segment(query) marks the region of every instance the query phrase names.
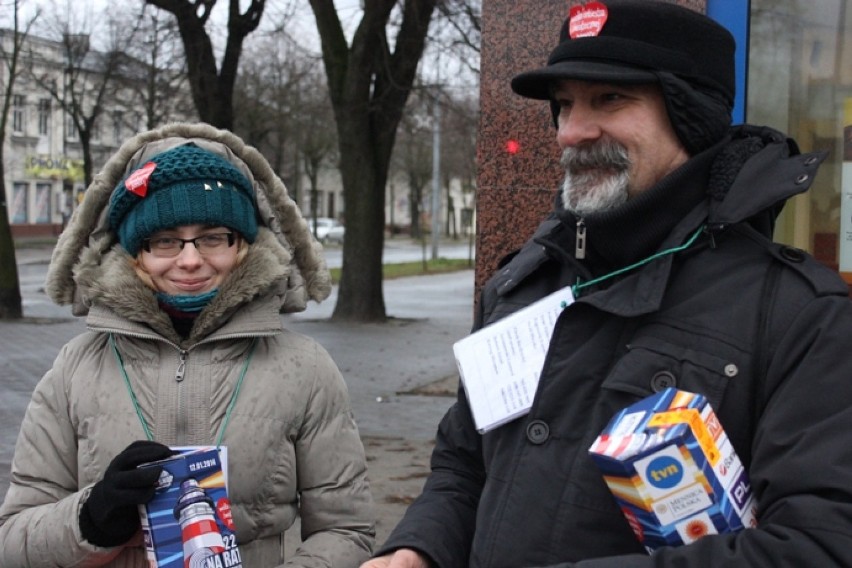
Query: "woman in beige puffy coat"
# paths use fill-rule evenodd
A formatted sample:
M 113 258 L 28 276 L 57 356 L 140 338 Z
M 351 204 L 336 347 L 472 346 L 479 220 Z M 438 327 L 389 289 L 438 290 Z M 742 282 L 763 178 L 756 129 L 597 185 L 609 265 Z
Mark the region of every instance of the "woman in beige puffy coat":
M 93 182 L 58 243 L 48 272 L 47 292 L 59 304 L 72 304 L 75 315 L 86 315 L 88 331 L 66 344 L 33 393 L 16 445 L 9 490 L 0 510 L 0 567 L 76 566 L 148 567 L 136 507 L 153 496 L 153 479 L 134 466 L 170 455 L 173 446 L 221 445 L 227 448 L 229 495 L 244 568 L 284 566 L 357 566 L 368 557 L 374 541 L 374 521 L 363 450 L 342 376 L 327 353 L 315 341 L 283 328 L 280 313 L 303 310 L 308 300 L 322 301 L 330 293 L 330 278 L 321 253 L 298 209 L 264 158 L 234 135 L 202 124 L 175 124 L 138 135 L 124 144 Z M 284 551 L 283 535 L 300 515 L 302 544 L 295 551 Z

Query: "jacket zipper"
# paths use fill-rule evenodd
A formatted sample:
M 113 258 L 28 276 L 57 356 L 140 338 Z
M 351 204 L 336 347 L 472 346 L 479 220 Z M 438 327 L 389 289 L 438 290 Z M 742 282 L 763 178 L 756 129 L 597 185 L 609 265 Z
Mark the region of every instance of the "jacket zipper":
M 175 380 L 179 383 L 183 381 L 185 375 L 186 365 L 186 360 L 188 355 L 188 351 L 181 349 L 179 353 L 179 363 L 176 372 L 175 376 Z
M 575 254 L 575 258 L 579 260 L 585 259 L 586 253 L 586 226 L 584 220 L 581 218 L 577 220 L 576 227 Z
M 175 374 L 175 378 L 177 390 L 177 394 L 176 409 L 177 407 L 175 430 L 177 440 L 186 440 L 186 425 L 187 409 L 184 408 L 184 400 L 182 383 L 185 377 L 186 367 L 186 361 L 188 357 L 188 351 L 180 348 L 179 353 L 179 362 Z
M 189 350 L 182 349 L 174 343 L 156 335 L 132 332 L 120 329 L 106 328 L 93 329 L 90 325 L 88 329 L 102 333 L 112 333 L 140 339 L 155 341 L 162 341 L 175 348 L 179 354 L 179 360 L 175 375 L 175 380 L 178 387 L 176 408 L 177 412 L 175 428 L 176 437 L 179 445 L 185 445 L 187 411 L 183 406 L 184 402 L 182 394 L 183 390 L 181 384 L 185 377 L 187 360 L 189 354 Z M 212 339 L 208 337 L 192 346 L 194 348 L 205 343 L 224 340 L 258 337 L 271 337 L 276 333 L 264 332 L 256 333 L 236 333 L 226 334 Z

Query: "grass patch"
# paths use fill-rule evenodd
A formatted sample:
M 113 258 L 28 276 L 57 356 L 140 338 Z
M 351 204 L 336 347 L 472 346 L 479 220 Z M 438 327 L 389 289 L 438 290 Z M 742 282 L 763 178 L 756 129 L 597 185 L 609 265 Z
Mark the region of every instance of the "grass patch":
M 383 278 L 387 280 L 404 277 L 432 274 L 438 274 L 469 269 L 473 268 L 473 263 L 467 259 L 453 259 L 439 258 L 434 260 L 405 262 L 406 263 L 395 263 L 383 265 Z M 331 268 L 330 271 L 332 279 L 335 284 L 340 282 L 341 268 Z

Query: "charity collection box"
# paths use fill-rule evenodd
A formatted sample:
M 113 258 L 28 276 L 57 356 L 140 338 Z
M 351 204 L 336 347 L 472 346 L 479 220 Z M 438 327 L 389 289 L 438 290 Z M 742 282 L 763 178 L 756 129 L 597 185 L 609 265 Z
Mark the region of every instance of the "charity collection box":
M 186 449 L 167 459 L 139 466 L 141 467 L 162 466 L 162 470 L 153 499 L 139 508 L 147 556 L 150 566 L 160 568 L 241 568 L 242 563 L 234 532 L 234 527 L 223 464 L 222 449 L 210 448 Z
M 614 417 L 590 447 L 589 454 L 600 470 L 606 483 L 636 536 L 649 552 L 664 546 L 676 546 L 691 543 L 706 535 L 732 532 L 756 526 L 755 507 L 747 473 L 705 396 L 672 388 L 668 388 L 624 409 Z

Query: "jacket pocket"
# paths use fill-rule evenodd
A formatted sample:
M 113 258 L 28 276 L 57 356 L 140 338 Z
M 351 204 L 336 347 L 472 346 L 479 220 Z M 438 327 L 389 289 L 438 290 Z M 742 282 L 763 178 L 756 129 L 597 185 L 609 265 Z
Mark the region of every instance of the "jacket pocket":
M 679 345 L 654 337 L 636 337 L 627 347 L 627 353 L 618 360 L 603 383 L 604 388 L 632 394 L 641 398 L 671 387 L 705 396 L 713 408 L 718 410 L 728 384 L 744 370 L 745 358 L 742 352 L 710 339 L 701 340 L 704 348 L 700 349 L 688 344 Z

